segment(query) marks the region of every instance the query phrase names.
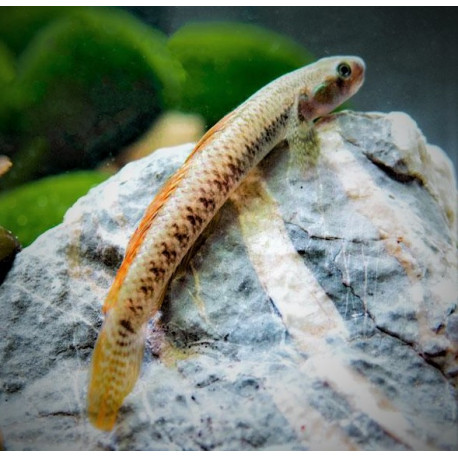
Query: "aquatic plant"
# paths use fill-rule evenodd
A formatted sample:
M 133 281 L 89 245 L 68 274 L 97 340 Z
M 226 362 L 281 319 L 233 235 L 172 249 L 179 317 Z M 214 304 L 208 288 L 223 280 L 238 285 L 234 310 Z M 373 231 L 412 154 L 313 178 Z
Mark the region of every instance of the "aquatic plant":
M 15 61 L 14 56 L 8 47 L 2 42 L 0 42 L 0 84 L 2 85 L 10 83 L 14 79 L 16 71 L 15 68 Z
M 0 193 L 0 225 L 12 231 L 17 237 L 23 246 L 29 245 L 39 235 L 48 229 L 60 223 L 67 209 L 81 196 L 87 193 L 89 189 L 107 179 L 109 174 L 96 171 L 78 171 L 45 178 L 22 185 L 13 190 Z
M 213 124 L 260 88 L 277 77 L 313 61 L 311 54 L 303 47 L 292 40 L 277 33 L 255 26 L 241 23 L 221 22 L 188 24 L 177 31 L 169 40 L 168 47 L 181 63 L 186 72 L 186 78 L 182 92 L 183 96 L 179 107 L 184 111 L 196 112 L 202 115 L 209 124 Z
M 75 168 L 93 167 L 100 160 L 137 137 L 164 107 L 170 106 L 178 95 L 183 74 L 178 62 L 172 58 L 166 46 L 166 36 L 142 23 L 124 11 L 109 8 L 99 9 L 70 9 L 70 13 L 50 22 L 36 33 L 19 57 L 17 77 L 12 86 L 18 133 L 15 137 L 15 154 L 9 153 L 18 167 L 4 180 L 4 187 L 30 178 L 30 171 L 26 174 L 20 163 L 29 161 L 31 153 L 40 156 L 40 167 L 34 168 L 32 176 L 38 176 Z M 39 146 L 37 154 L 37 138 Z
M 80 7 L 49 6 L 45 7 L 31 7 L 10 6 L 1 8 L 0 21 L 0 37 L 8 47 L 15 55 L 19 55 L 23 51 L 38 32 L 52 21 L 84 8 Z

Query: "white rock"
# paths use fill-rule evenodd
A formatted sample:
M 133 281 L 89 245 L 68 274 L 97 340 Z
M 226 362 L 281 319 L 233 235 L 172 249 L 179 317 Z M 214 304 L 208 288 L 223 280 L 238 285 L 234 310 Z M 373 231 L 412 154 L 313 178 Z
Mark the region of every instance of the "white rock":
M 63 224 L 42 235 L 35 243 L 20 253 L 0 290 L 0 429 L 5 449 L 151 449 L 155 450 L 402 449 L 456 449 L 458 350 L 456 226 L 456 187 L 452 167 L 442 151 L 427 144 L 413 121 L 404 114 L 342 113 L 317 126 L 322 149 L 319 162 L 304 178 L 287 171 L 289 160 L 282 148 L 273 151 L 223 208 L 219 225 L 196 254 L 184 275 L 172 281 L 160 315 L 152 321 L 141 377 L 121 409 L 114 432 L 98 432 L 88 423 L 85 408 L 90 357 L 102 319 L 100 308 L 132 232 L 159 187 L 191 151 L 192 145 L 161 150 L 128 166 L 80 199 L 67 214 Z

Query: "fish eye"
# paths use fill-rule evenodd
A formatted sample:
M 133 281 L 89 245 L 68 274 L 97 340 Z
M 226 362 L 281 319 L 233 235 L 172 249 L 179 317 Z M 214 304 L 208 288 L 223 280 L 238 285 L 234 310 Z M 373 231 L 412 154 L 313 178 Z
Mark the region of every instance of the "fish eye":
M 348 64 L 344 62 L 338 65 L 337 70 L 338 74 L 341 78 L 346 79 L 350 77 L 352 72 L 351 66 Z

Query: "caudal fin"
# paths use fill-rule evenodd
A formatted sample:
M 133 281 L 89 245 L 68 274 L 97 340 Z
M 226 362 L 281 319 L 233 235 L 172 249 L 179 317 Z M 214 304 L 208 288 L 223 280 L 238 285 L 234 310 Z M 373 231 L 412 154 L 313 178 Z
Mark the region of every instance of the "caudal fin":
M 97 340 L 93 355 L 88 394 L 88 415 L 92 424 L 99 429 L 108 431 L 112 429 L 116 421 L 117 413 L 125 398 L 133 388 L 138 377 L 143 357 L 145 338 L 145 325 L 138 330 L 126 333 L 119 330 L 120 322 L 115 313 L 108 313 Z

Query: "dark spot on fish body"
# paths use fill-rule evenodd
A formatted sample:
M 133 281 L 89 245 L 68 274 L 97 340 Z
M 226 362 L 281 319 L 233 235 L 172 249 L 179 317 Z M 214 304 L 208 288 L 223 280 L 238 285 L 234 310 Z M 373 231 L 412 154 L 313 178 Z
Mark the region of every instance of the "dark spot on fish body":
M 243 171 L 247 168 L 244 161 L 242 159 L 238 158 L 236 158 L 234 162 L 234 165 Z
M 223 185 L 225 185 L 229 182 L 230 178 L 229 174 L 227 172 L 223 172 L 221 178 L 221 182 L 222 180 Z M 226 167 L 226 164 L 223 165 Z
M 131 305 L 127 308 L 135 315 L 136 315 L 140 314 L 143 310 L 143 307 L 139 305 L 135 306 Z
M 158 267 L 154 266 L 156 265 L 151 265 L 151 268 L 150 266 L 149 270 L 156 278 L 162 278 L 165 273 L 165 269 Z
M 272 122 L 267 126 L 254 143 L 247 147 L 247 151 L 251 154 L 258 152 L 261 145 L 272 142 L 271 141 L 275 138 L 280 127 L 285 126 L 292 106 L 290 106 Z
M 213 211 L 215 208 L 215 202 L 212 198 L 200 197 L 199 200 L 203 205 L 206 210 Z
M 222 194 L 227 194 L 229 191 L 231 187 L 230 180 L 231 182 L 229 175 L 227 174 L 223 174 L 223 177 L 221 181 L 220 180 L 221 190 L 224 193 Z
M 169 251 L 166 249 L 164 249 L 162 253 L 167 260 L 172 260 L 173 262 L 176 258 L 176 252 L 174 251 Z
M 259 145 L 257 145 L 253 142 L 252 141 L 250 145 L 247 145 L 246 150 L 247 153 L 250 158 L 255 156 L 259 150 Z
M 186 215 L 188 216 L 186 217 L 189 222 L 190 222 L 193 227 L 196 225 L 196 220 L 194 216 L 195 215 L 189 214 L 190 215 Z
M 243 173 L 243 172 L 240 167 L 237 166 L 231 163 L 228 166 L 235 179 L 238 179 Z
M 222 184 L 219 180 L 215 179 L 211 182 L 219 189 L 217 190 L 221 192 L 223 188 Z
M 174 235 L 174 236 L 178 241 L 180 244 L 180 246 L 185 246 L 187 243 L 189 239 L 189 237 L 188 235 L 184 233 L 176 232 Z
M 214 176 L 216 180 L 221 181 L 219 182 L 223 181 L 223 178 L 218 170 L 214 170 L 213 172 L 213 176 Z
M 172 250 L 169 249 L 166 243 L 162 243 L 163 249 L 161 254 L 168 260 L 166 261 L 175 261 L 176 257 L 177 256 L 176 251 Z
M 131 333 L 134 333 L 134 328 L 133 330 L 132 325 L 130 321 L 123 319 L 121 320 L 120 320 L 119 324 L 124 328 Z
M 154 289 L 149 285 L 142 285 L 140 288 L 141 291 L 146 295 L 152 291 Z
M 291 107 L 290 105 L 280 116 L 280 123 L 281 121 L 282 125 L 286 125 L 286 123 L 288 119 Z

